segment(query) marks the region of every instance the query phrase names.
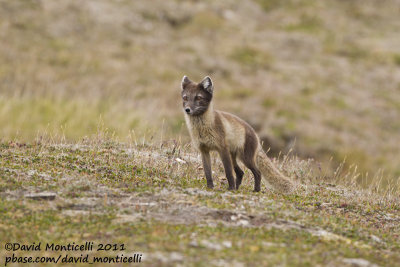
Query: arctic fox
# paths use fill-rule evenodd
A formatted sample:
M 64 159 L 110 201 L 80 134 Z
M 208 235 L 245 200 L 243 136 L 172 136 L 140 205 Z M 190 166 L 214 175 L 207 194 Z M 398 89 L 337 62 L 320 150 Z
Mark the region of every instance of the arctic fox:
M 181 85 L 182 89 L 181 94 L 183 102 L 183 108 L 185 115 L 185 120 L 193 142 L 196 147 L 201 153 L 208 188 L 213 188 L 213 183 L 211 167 L 210 151 L 215 150 L 219 153 L 224 167 L 230 190 L 238 189 L 242 181 L 244 172 L 237 163 L 237 158 L 241 160 L 246 167 L 250 169 L 254 176 L 254 191 L 257 192 L 261 190 L 261 176 L 279 192 L 286 193 L 293 191 L 294 186 L 290 179 L 283 175 L 273 164 L 262 149 L 257 135 L 252 127 L 240 118 L 232 114 L 222 111 L 214 110 L 212 105 L 213 91 L 214 87 L 211 78 L 207 76 L 199 83 L 192 82 L 187 76 L 184 76 Z M 236 183 L 233 174 L 233 170 L 236 174 Z

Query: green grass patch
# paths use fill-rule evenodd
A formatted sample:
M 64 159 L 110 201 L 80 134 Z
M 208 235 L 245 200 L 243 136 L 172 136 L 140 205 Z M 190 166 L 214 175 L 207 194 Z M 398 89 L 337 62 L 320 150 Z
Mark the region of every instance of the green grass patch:
M 1 136 L 12 139 L 16 138 L 24 140 L 31 140 L 36 137 L 43 135 L 59 136 L 58 138 L 65 137 L 69 139 L 79 139 L 85 136 L 93 136 L 100 130 L 105 130 L 111 134 L 122 136 L 126 136 L 130 130 L 140 128 L 141 124 L 140 118 L 132 111 L 128 113 L 122 113 L 108 102 L 97 101 L 91 103 L 83 102 L 79 100 L 58 100 L 49 98 L 35 99 L 15 99 L 17 98 L 8 99 L 0 98 L 0 123 L 5 126 L 0 129 Z
M 277 101 L 273 98 L 269 97 L 270 98 L 265 98 L 262 103 L 263 107 L 268 108 L 266 109 L 274 107 L 277 105 Z
M 396 65 L 400 66 L 400 54 L 394 54 L 393 57 L 393 61 Z
M 234 49 L 231 54 L 231 58 L 238 63 L 243 64 L 243 65 L 255 68 L 269 68 L 272 63 L 272 56 L 265 52 L 255 48 L 247 46 L 243 46 L 245 47 L 239 47 Z
M 319 31 L 323 28 L 323 24 L 321 19 L 318 17 L 314 15 L 313 16 L 307 15 L 302 15 L 297 23 L 291 24 L 284 26 L 285 31 L 299 31 L 309 33 L 314 33 Z

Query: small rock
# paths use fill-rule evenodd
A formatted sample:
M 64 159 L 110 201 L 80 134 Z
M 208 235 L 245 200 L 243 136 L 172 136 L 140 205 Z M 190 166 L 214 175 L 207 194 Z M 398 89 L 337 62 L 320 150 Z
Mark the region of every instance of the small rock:
M 203 240 L 199 243 L 204 247 L 205 247 L 209 249 L 216 250 L 221 250 L 222 248 L 223 247 L 219 244 L 210 242 L 211 241 L 205 240 Z
M 287 246 L 283 243 L 276 243 L 263 241 L 262 244 L 263 246 L 268 247 L 285 247 Z
M 380 243 L 382 243 L 382 240 L 378 237 L 374 235 L 372 235 L 370 236 L 373 241 Z
M 185 163 L 187 162 L 179 158 L 174 159 L 179 163 L 183 164 L 187 164 Z
M 386 220 L 389 220 L 390 221 L 394 219 L 392 215 L 393 214 L 386 214 L 382 217 Z
M 171 261 L 183 261 L 184 258 L 182 254 L 176 252 L 172 252 L 171 254 L 170 252 L 169 259 Z
M 249 221 L 245 220 L 239 220 L 238 223 L 243 226 L 248 226 L 249 225 Z
M 224 18 L 228 20 L 231 20 L 235 19 L 236 15 L 235 14 L 232 10 L 224 10 L 222 15 L 223 15 Z
M 214 192 L 210 192 L 194 188 L 188 188 L 184 190 L 184 192 L 190 195 L 194 195 L 207 196 L 213 196 L 214 194 Z
M 30 170 L 26 173 L 30 176 L 32 176 L 38 173 L 37 172 L 36 170 Z
M 183 255 L 177 252 L 173 252 L 166 254 L 165 254 L 161 252 L 153 252 L 151 256 L 149 257 L 157 259 L 163 262 L 163 263 L 172 262 L 179 262 L 183 261 L 184 257 Z M 142 260 L 143 262 L 143 257 Z
M 223 240 L 222 245 L 227 248 L 231 248 L 232 246 L 232 242 L 230 241 L 224 241 Z
M 348 259 L 343 259 L 343 262 L 352 266 L 359 267 L 377 267 L 377 265 L 369 262 L 369 261 L 364 259 L 358 258 L 346 258 Z
M 195 240 L 191 241 L 189 244 L 189 246 L 194 247 L 198 247 L 199 245 L 197 241 Z
M 56 196 L 56 193 L 46 192 L 42 192 L 38 193 L 33 193 L 25 195 L 25 198 L 27 198 L 35 200 L 54 200 Z

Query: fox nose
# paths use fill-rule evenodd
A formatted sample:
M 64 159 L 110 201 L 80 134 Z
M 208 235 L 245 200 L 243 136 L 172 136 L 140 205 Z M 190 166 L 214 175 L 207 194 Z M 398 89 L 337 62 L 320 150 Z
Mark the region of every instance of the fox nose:
M 190 114 L 191 111 L 190 108 L 186 108 L 185 111 L 187 114 Z

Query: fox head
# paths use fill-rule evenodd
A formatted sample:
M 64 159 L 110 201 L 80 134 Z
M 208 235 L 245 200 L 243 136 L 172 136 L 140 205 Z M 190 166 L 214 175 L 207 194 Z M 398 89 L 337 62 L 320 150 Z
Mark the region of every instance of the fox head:
M 182 80 L 182 90 L 181 94 L 183 102 L 183 109 L 185 113 L 191 116 L 199 116 L 203 114 L 208 110 L 213 94 L 213 84 L 211 78 L 207 76 L 199 83 L 192 82 L 187 76 L 184 76 Z

